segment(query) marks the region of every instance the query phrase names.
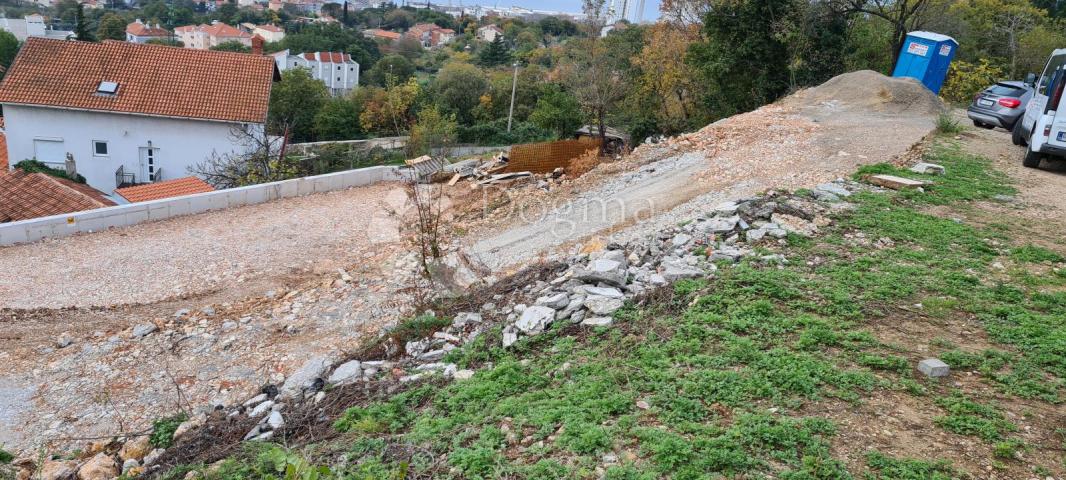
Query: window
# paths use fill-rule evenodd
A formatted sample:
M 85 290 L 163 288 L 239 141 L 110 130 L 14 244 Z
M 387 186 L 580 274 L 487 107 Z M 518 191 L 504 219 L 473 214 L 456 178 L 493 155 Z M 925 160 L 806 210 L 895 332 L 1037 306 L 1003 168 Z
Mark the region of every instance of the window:
M 1037 93 L 1042 95 L 1046 94 L 1045 91 L 1052 76 L 1057 68 L 1063 67 L 1066 62 L 1066 54 L 1052 57 L 1049 61 L 1040 79 Z
M 93 140 L 93 156 L 108 156 L 108 143 L 105 141 L 99 141 Z
M 354 67 L 350 67 L 350 71 L 354 71 Z
M 1026 89 L 1007 84 L 997 84 L 987 90 L 991 94 L 1001 96 L 1008 96 L 1019 97 L 1025 94 Z
M 97 93 L 109 95 L 113 95 L 117 93 L 118 86 L 118 82 L 108 81 L 101 81 L 98 86 Z
M 339 65 L 337 67 L 338 72 L 339 71 L 343 68 Z

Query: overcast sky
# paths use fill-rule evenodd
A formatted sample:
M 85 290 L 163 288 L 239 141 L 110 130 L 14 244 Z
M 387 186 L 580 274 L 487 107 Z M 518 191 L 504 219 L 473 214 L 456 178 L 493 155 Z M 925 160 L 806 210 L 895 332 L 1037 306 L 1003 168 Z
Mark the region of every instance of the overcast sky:
M 571 12 L 581 12 L 582 0 L 464 0 L 463 4 L 478 4 L 486 6 L 497 6 L 504 7 L 514 5 L 530 8 L 545 10 L 553 10 Z M 645 0 L 645 9 L 644 18 L 650 20 L 658 17 L 658 12 L 659 0 Z M 444 3 L 448 0 L 434 0 L 434 3 Z M 454 5 L 458 5 L 460 0 L 451 0 Z M 639 0 L 628 0 L 635 3 L 639 3 Z M 611 0 L 607 0 L 608 6 Z

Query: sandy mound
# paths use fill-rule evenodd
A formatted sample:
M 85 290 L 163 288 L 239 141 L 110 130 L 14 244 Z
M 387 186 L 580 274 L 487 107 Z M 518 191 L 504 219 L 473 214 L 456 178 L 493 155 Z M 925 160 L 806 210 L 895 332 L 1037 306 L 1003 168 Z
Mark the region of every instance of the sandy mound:
M 868 111 L 895 114 L 906 113 L 910 114 L 935 115 L 943 111 L 944 107 L 939 98 L 915 79 L 889 77 L 870 70 L 862 70 L 839 75 L 818 86 L 802 90 L 781 100 L 782 105 L 796 108 L 819 107 L 859 108 Z

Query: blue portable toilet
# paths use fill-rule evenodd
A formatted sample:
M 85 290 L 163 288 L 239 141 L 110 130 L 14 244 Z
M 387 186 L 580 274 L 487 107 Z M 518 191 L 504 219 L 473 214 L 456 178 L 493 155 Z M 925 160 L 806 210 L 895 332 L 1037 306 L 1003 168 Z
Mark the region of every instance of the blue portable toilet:
M 931 32 L 915 31 L 907 34 L 892 77 L 911 77 L 917 79 L 933 92 L 938 94 L 943 84 L 951 61 L 959 45 L 957 41 L 946 35 Z

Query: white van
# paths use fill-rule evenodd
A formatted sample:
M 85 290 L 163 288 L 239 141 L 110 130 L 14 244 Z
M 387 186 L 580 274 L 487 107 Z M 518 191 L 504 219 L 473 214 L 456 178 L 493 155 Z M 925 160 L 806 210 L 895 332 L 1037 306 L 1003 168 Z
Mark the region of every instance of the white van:
M 1023 157 L 1023 166 L 1037 168 L 1043 158 L 1066 159 L 1066 103 L 1062 85 L 1066 85 L 1066 48 L 1053 51 L 1040 78 L 1036 84 L 1034 95 L 1028 104 L 1022 120 L 1017 123 L 1013 131 L 1014 143 L 1029 145 Z

